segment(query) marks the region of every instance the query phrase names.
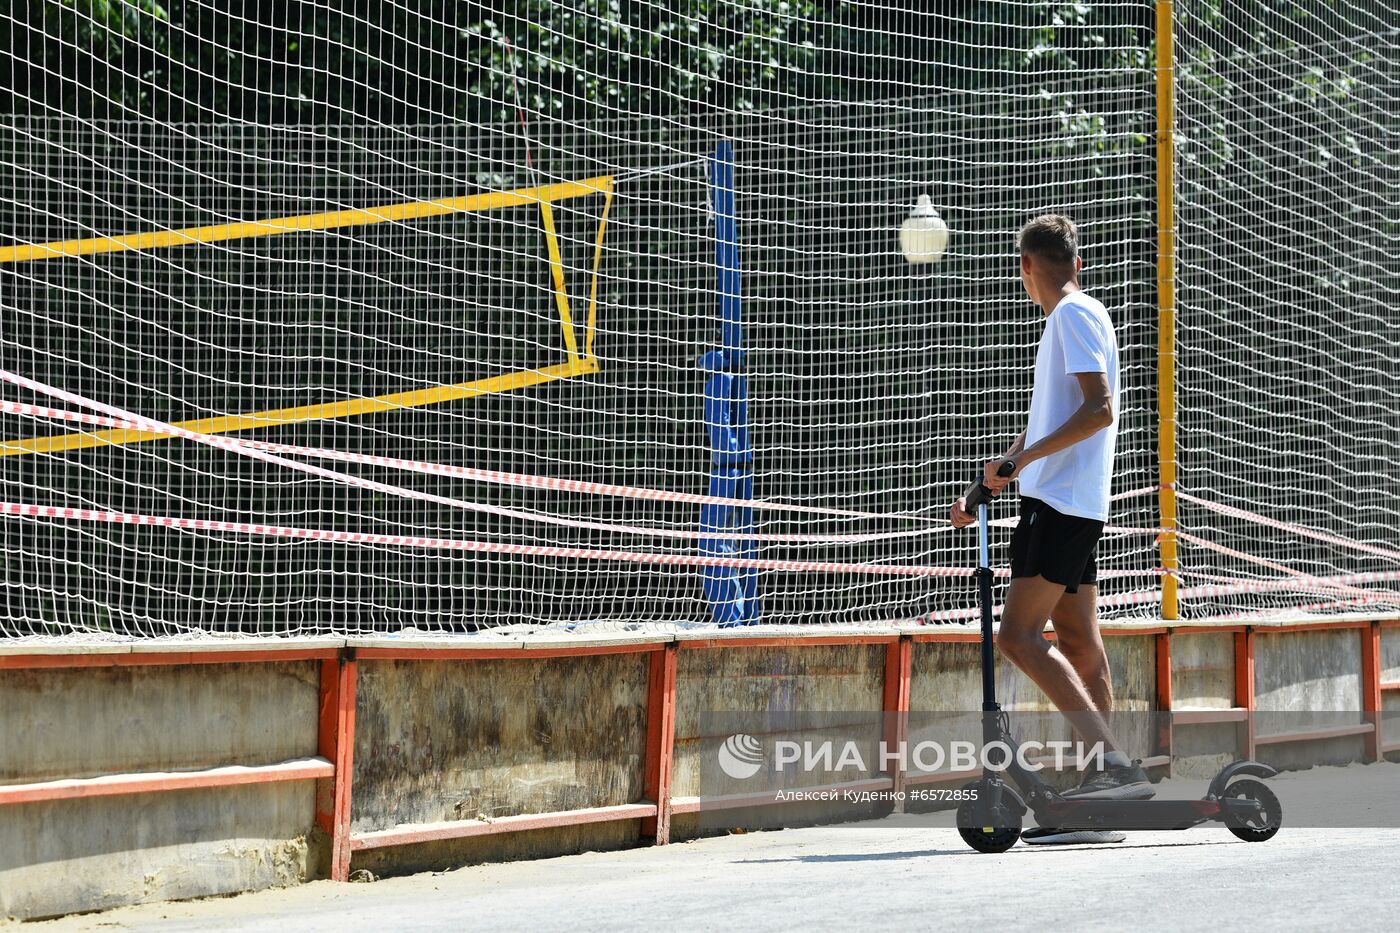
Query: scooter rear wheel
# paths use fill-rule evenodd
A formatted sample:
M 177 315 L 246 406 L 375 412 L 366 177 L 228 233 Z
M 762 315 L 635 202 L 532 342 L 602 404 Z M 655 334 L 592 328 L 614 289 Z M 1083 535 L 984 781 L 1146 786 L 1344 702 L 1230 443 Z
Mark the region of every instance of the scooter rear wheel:
M 962 803 L 957 810 L 957 824 L 961 837 L 968 846 L 981 853 L 993 854 L 1007 851 L 1019 841 L 1022 823 L 1021 816 L 1004 806 L 999 806 L 990 819 L 991 825 L 985 825 L 986 816 L 978 812 L 979 798 L 983 790 L 983 781 L 974 781 L 963 789 L 973 791 L 973 798 Z
M 1262 782 L 1250 779 L 1232 781 L 1223 792 L 1222 797 L 1255 801 L 1261 806 L 1263 812 L 1258 816 L 1247 820 L 1236 817 L 1227 818 L 1226 825 L 1236 837 L 1249 842 L 1261 842 L 1272 838 L 1278 831 L 1281 825 L 1281 806 L 1275 794 Z

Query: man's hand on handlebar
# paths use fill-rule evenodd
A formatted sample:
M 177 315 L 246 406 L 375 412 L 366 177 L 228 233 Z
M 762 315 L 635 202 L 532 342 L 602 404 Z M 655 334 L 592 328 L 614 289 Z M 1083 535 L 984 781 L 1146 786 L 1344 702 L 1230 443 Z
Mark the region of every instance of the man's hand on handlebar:
M 976 520 L 974 516 L 967 511 L 966 504 L 966 496 L 958 498 L 952 505 L 950 512 L 951 523 L 954 528 L 963 528 L 973 524 Z
M 1020 471 L 1020 463 L 1013 464 L 1014 470 L 1005 476 L 1000 473 L 1007 462 L 1006 458 L 999 458 L 988 462 L 984 466 L 982 484 L 993 493 L 1000 493 L 1004 487 L 1017 477 Z
M 963 528 L 974 523 L 976 519 L 969 506 L 971 502 L 975 508 L 997 495 L 1019 471 L 1019 465 L 1013 461 L 1003 458 L 988 463 L 985 467 L 984 476 L 970 486 L 961 498 L 955 501 L 950 510 L 950 520 L 953 528 Z

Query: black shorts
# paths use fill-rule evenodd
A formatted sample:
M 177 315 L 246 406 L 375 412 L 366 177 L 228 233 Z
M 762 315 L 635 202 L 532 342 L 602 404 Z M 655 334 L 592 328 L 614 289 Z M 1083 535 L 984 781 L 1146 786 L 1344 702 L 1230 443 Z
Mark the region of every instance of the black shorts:
M 1012 578 L 1041 576 L 1051 582 L 1064 585 L 1067 593 L 1075 593 L 1080 585 L 1095 584 L 1097 580 L 1095 549 L 1104 527 L 1104 522 L 1062 513 L 1040 500 L 1022 496 L 1020 519 L 1010 541 L 1011 572 Z

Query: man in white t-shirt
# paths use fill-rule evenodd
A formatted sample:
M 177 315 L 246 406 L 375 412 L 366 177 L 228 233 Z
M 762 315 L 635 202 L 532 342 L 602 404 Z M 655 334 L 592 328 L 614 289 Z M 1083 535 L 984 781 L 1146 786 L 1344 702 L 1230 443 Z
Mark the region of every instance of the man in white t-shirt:
M 998 635 L 999 650 L 1031 678 L 1068 718 L 1086 743 L 1104 742 L 1104 770 L 1087 775 L 1081 786 L 1065 795 L 1101 799 L 1144 799 L 1155 793 L 1141 765 L 1121 752 L 1103 717 L 1113 707 L 1109 669 L 1098 627 L 1095 549 L 1109 513 L 1109 496 L 1119 411 L 1119 358 L 1112 323 L 1102 304 L 1079 289 L 1078 229 L 1066 216 L 1045 214 L 1028 222 L 1018 236 L 1021 276 L 1029 296 L 1047 316 L 1037 355 L 1032 400 L 1027 427 L 1001 458 L 985 464 L 983 484 L 995 492 L 1016 478 L 1020 480 L 1021 515 L 1011 542 L 1011 578 Z M 1122 833 L 1063 833 L 1051 827 L 1027 831 L 1026 842 L 1082 842 L 1121 841 Z M 973 523 L 963 497 L 951 506 L 951 519 L 956 528 Z M 996 475 L 1006 459 L 1017 466 L 1009 478 Z M 1054 644 L 1043 637 L 1047 618 L 1057 634 Z

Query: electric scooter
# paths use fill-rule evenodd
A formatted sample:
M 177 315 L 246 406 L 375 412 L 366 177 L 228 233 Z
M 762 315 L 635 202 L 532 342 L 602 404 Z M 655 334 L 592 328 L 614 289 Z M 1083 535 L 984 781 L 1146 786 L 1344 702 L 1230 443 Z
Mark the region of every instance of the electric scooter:
M 1214 777 L 1204 798 L 1185 800 L 1101 800 L 1062 796 L 1036 773 L 1023 766 L 1016 756 L 1007 755 L 1003 761 L 987 761 L 982 778 L 966 785 L 956 821 L 964 842 L 981 853 L 1003 853 L 1020 839 L 1023 815 L 1030 809 L 1039 825 L 1069 830 L 1180 830 L 1209 822 L 1222 822 L 1238 839 L 1260 843 L 1275 836 L 1281 824 L 1281 808 L 1277 797 L 1264 783 L 1242 776 L 1273 777 L 1278 773 L 1273 767 L 1244 759 L 1229 764 Z M 1007 715 L 996 701 L 995 686 L 992 575 L 989 559 L 989 504 L 995 494 L 979 481 L 967 497 L 967 507 L 977 511 L 979 560 L 976 574 L 981 610 L 981 649 L 983 749 L 1015 749 Z M 999 470 L 1000 476 L 1010 476 L 1016 465 L 1008 460 Z

